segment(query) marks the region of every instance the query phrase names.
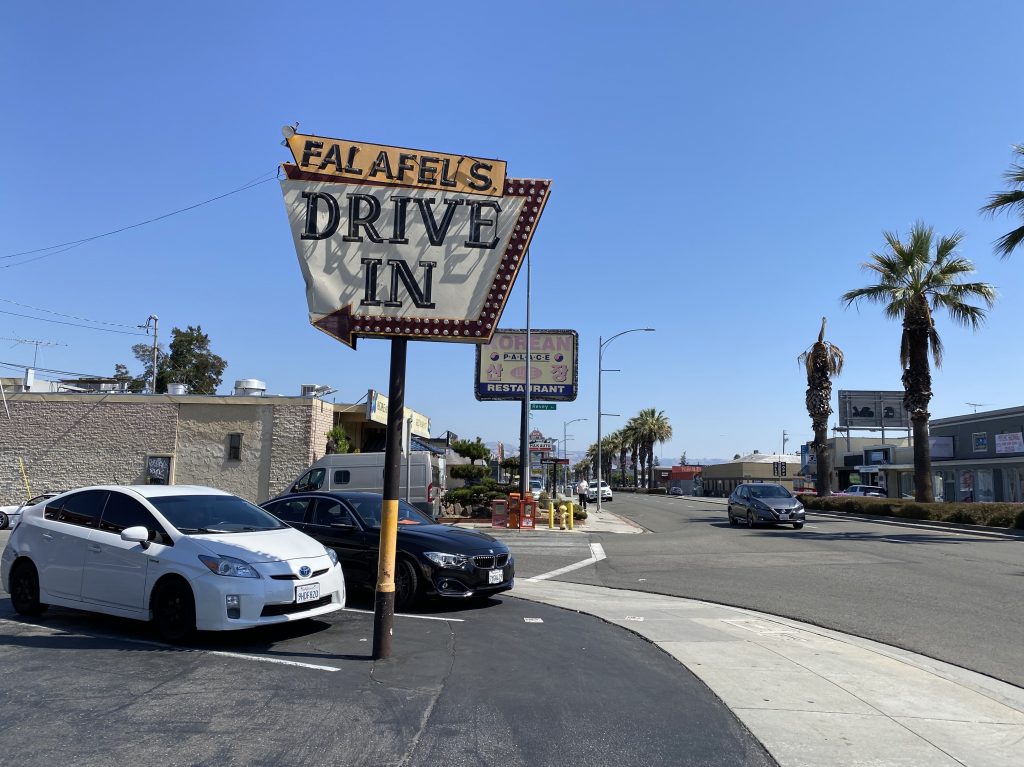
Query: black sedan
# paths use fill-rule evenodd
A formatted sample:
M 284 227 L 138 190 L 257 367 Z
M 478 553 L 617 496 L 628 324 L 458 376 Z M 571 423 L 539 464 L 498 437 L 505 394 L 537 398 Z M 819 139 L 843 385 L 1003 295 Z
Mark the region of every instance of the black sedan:
M 407 610 L 422 596 L 457 598 L 484 597 L 511 589 L 514 584 L 514 560 L 507 546 L 486 533 L 439 524 L 403 501 L 399 501 L 395 583 L 395 610 Z M 262 507 L 278 518 L 334 550 L 338 555 L 348 587 L 376 588 L 382 497 L 379 493 L 353 492 L 308 492 L 286 494 L 263 503 Z
M 772 483 L 745 483 L 737 486 L 728 499 L 728 516 L 730 524 L 735 525 L 744 520 L 747 526 L 752 528 L 760 523 L 785 524 L 792 524 L 795 529 L 801 529 L 805 521 L 805 513 L 803 505 L 783 485 Z

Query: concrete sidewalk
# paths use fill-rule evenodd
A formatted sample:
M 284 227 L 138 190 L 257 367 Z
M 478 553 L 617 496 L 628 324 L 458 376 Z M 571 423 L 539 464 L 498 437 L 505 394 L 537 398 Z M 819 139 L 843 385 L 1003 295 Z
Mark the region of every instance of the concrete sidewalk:
M 945 663 L 867 640 L 765 614 L 698 601 L 639 592 L 529 578 L 518 581 L 511 595 L 592 615 L 625 628 L 654 643 L 700 678 L 742 721 L 782 767 L 898 766 L 903 767 L 1007 767 L 1024 764 L 1024 690 Z
M 647 639 L 678 660 L 707 685 L 757 737 L 781 767 L 957 767 L 1024 767 L 1024 689 L 927 657 L 854 636 L 763 613 L 684 598 L 580 584 L 527 578 L 517 580 L 513 596 L 596 616 Z M 636 533 L 644 530 L 604 507 L 599 514 L 591 503 L 588 519 L 573 531 L 588 533 Z M 686 498 L 725 505 L 727 499 Z

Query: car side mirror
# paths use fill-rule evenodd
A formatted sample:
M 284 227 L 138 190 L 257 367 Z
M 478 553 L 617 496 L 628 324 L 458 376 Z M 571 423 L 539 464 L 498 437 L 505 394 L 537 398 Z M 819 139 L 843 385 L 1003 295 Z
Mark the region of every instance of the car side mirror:
M 133 526 L 123 530 L 120 535 L 121 539 L 128 542 L 140 543 L 143 549 L 147 549 L 150 545 L 149 536 L 149 530 L 143 526 Z

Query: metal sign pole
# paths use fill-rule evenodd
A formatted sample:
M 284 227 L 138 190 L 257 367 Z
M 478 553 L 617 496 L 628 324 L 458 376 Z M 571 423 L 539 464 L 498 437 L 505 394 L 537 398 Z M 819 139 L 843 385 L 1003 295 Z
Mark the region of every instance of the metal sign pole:
M 389 397 L 379 547 L 378 576 L 375 596 L 374 615 L 373 660 L 388 659 L 391 654 L 395 597 L 395 570 L 397 539 L 398 507 L 400 490 L 406 361 L 407 341 L 403 338 L 392 338 L 391 343 Z

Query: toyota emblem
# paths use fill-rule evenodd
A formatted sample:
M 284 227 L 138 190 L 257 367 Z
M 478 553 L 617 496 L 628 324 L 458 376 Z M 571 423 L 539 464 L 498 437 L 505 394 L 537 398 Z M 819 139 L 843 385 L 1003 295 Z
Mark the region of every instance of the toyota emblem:
M 303 578 L 307 578 L 311 576 L 312 571 L 309 566 L 301 566 L 299 569 L 299 575 Z

